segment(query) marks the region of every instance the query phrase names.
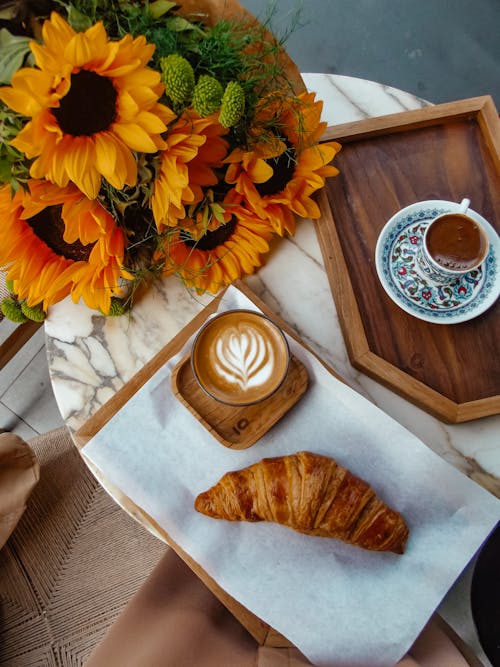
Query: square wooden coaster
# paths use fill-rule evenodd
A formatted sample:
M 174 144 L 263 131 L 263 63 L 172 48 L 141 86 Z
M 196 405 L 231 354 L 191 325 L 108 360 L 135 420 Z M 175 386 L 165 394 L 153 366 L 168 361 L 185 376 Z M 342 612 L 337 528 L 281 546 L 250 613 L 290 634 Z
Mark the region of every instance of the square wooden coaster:
M 249 447 L 262 437 L 276 422 L 284 416 L 306 391 L 308 384 L 307 372 L 302 362 L 292 355 L 285 380 L 275 393 L 267 399 L 257 404 L 246 406 L 232 406 L 223 404 L 211 398 L 200 388 L 193 375 L 189 353 L 173 369 L 171 379 L 172 390 L 177 398 L 220 443 L 229 448 L 236 449 L 244 449 Z

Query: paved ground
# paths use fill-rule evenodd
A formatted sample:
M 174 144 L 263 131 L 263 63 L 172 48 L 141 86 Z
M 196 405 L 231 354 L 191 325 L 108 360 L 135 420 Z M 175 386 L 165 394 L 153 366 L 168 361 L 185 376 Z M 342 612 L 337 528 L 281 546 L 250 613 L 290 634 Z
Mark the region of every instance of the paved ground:
M 500 112 L 500 0 L 273 0 L 239 0 L 245 7 L 262 19 L 271 6 L 275 6 L 272 22 L 274 32 L 280 35 L 292 24 L 294 14 L 299 8 L 301 27 L 296 29 L 286 42 L 287 50 L 302 71 L 335 73 L 373 80 L 403 89 L 435 103 L 452 101 L 478 95 L 491 94 Z

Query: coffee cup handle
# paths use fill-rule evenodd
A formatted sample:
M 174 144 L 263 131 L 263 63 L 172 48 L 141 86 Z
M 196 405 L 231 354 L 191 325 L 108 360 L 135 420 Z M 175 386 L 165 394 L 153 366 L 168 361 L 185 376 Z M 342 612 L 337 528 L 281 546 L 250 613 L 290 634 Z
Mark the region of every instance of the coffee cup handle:
M 459 205 L 459 213 L 464 214 L 466 213 L 470 205 L 470 199 L 466 198 L 463 198 Z

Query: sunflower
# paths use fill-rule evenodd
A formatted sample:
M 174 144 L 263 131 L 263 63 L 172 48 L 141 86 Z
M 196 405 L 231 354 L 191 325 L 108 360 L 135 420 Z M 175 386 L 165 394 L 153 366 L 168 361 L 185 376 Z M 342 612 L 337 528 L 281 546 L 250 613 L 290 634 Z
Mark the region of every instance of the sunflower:
M 84 32 L 77 33 L 58 13 L 53 12 L 42 28 L 43 45 L 33 42 L 29 43 L 38 68 L 20 68 L 12 78 L 12 86 L 0 88 L 0 99 L 15 111 L 32 118 L 10 143 L 30 159 L 36 158 L 29 169 L 33 178 L 49 180 L 64 188 L 71 180 L 91 199 L 97 198 L 103 176 L 114 188 L 121 189 L 125 184 L 134 185 L 137 179 L 137 168 L 133 152 L 154 153 L 165 145 L 160 135 L 174 116 L 172 111 L 157 102 L 163 91 L 159 73 L 145 67 L 156 46 L 147 44 L 145 38 L 126 35 L 119 41 L 109 41 L 102 22 L 97 23 Z
M 269 251 L 269 242 L 273 234 L 268 222 L 256 219 L 253 215 L 239 208 L 228 223 L 221 225 L 214 231 L 208 231 L 201 239 L 195 240 L 188 234 L 179 229 L 172 230 L 171 234 L 162 240 L 160 252 L 165 262 L 164 275 L 176 274 L 180 276 L 187 287 L 196 289 L 198 293 L 209 292 L 215 294 L 223 287 L 246 274 L 252 274 L 262 263 L 261 256 Z
M 51 304 L 56 303 L 70 294 L 76 303 L 81 297 L 90 308 L 99 309 L 106 314 L 110 312 L 111 296 L 121 294 L 120 278 L 131 279 L 131 275 L 123 268 L 124 238 L 120 229 L 115 226 L 113 220 L 97 201 L 89 201 L 73 185 L 60 190 L 58 197 L 53 184 L 29 181 L 29 191 L 18 191 L 12 198 L 10 186 L 6 185 L 0 188 L 0 217 L 4 223 L 0 227 L 0 266 L 8 269 L 7 278 L 13 281 L 13 292 L 30 307 L 40 304 L 45 312 Z M 93 226 L 90 236 L 95 238 L 94 242 L 84 243 L 74 236 L 76 230 L 84 229 L 90 219 Z M 105 230 L 96 236 L 96 228 Z M 65 238 L 73 239 L 68 243 Z
M 64 222 L 63 235 L 63 241 L 68 244 L 79 242 L 84 245 L 97 241 L 102 236 L 110 235 L 115 226 L 114 220 L 101 205 L 97 205 L 95 200 L 88 199 L 76 186 L 70 184 L 63 189 L 48 181 L 31 180 L 29 184 L 30 196 L 24 198 L 22 219 L 29 219 L 39 214 L 48 207 L 62 205 L 61 218 Z
M 264 98 L 257 108 L 254 127 L 251 132 L 249 149 L 235 148 L 224 162 L 229 163 L 225 179 L 244 197 L 247 207 L 261 218 L 267 219 L 275 232 L 282 236 L 286 232 L 293 234 L 295 230 L 295 214 L 307 218 L 320 218 L 320 209 L 311 196 L 324 186 L 325 178 L 336 175 L 339 171 L 329 164 L 341 147 L 337 142 L 317 143 L 327 124 L 320 122 L 322 101 L 315 101 L 315 93 L 303 93 L 296 99 L 289 99 L 278 96 L 270 99 Z
M 215 115 L 205 118 L 200 117 L 192 111 L 188 111 L 172 124 L 165 139 L 166 147 L 161 153 L 159 171 L 155 181 L 151 205 L 157 228 L 159 232 L 170 226 L 175 226 L 186 217 L 185 205 L 195 204 L 203 200 L 203 187 L 216 185 L 219 179 L 214 170 L 222 165 L 227 152 L 227 143 L 222 137 L 227 131 L 216 119 Z

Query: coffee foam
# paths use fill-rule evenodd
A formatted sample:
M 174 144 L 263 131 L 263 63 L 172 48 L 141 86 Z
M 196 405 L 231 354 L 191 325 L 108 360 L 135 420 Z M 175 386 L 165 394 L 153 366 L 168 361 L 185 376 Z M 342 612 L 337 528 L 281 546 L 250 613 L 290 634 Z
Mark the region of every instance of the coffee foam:
M 274 392 L 286 375 L 289 357 L 288 347 L 282 331 L 268 319 L 255 312 L 238 310 L 226 312 L 212 319 L 199 333 L 193 347 L 191 359 L 194 375 L 203 389 L 217 400 L 236 405 L 244 405 L 262 400 Z
M 261 332 L 244 323 L 242 326 L 229 328 L 221 333 L 216 342 L 213 352 L 213 363 L 216 370 L 228 383 L 236 383 L 244 392 L 253 387 L 259 387 L 270 381 L 275 364 L 274 351 L 268 339 L 261 334 Z

